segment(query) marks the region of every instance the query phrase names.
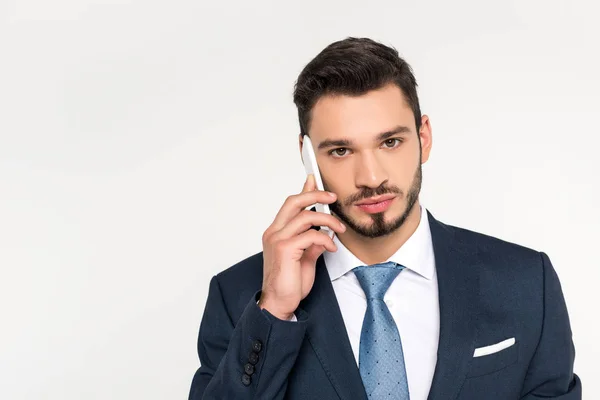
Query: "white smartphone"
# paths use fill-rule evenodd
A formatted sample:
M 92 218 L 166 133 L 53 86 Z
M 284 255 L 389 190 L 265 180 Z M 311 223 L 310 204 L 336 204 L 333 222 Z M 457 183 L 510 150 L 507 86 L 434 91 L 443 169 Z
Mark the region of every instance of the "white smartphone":
M 317 189 L 322 191 L 325 190 L 323 184 L 322 180 L 316 159 L 316 155 L 315 155 L 312 142 L 308 135 L 305 135 L 303 139 L 302 158 L 307 176 L 308 174 L 313 174 L 317 185 Z M 316 203 L 314 206 L 317 212 L 327 213 L 331 215 L 330 209 L 328 204 Z M 319 227 L 333 239 L 334 231 L 325 226 Z

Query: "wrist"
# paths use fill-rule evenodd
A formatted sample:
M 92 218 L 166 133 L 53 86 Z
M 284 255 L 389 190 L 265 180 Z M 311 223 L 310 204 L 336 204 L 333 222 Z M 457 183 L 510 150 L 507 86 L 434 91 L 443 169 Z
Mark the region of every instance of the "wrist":
M 293 312 L 285 312 L 281 311 L 276 307 L 272 304 L 268 302 L 261 296 L 257 303 L 257 304 L 261 310 L 264 309 L 268 311 L 272 315 L 277 318 L 281 320 L 288 321 L 293 318 L 294 314 Z

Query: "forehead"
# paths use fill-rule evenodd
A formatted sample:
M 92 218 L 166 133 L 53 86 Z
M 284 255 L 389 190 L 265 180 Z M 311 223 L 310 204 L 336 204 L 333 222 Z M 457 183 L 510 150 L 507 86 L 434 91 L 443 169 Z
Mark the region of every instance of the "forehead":
M 411 127 L 411 130 L 415 131 L 414 115 L 400 88 L 393 83 L 380 89 L 374 90 L 358 96 L 338 95 L 326 95 L 319 99 L 313 108 L 311 115 L 310 134 L 314 140 L 341 137 L 356 139 L 369 137 L 399 125 Z

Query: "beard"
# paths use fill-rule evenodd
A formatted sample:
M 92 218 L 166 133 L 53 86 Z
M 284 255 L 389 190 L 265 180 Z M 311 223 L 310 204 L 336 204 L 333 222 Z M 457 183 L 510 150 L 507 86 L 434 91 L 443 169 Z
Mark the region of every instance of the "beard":
M 391 221 L 386 222 L 385 217 L 385 212 L 369 214 L 372 223 L 362 224 L 357 221 L 344 212 L 344 207 L 352 207 L 355 202 L 378 195 L 389 194 L 405 195 L 397 186 L 388 186 L 382 185 L 375 189 L 368 188 L 364 188 L 361 192 L 351 196 L 343 201 L 343 206 L 337 201 L 330 205 L 330 210 L 337 215 L 340 220 L 347 226 L 363 237 L 372 238 L 379 238 L 390 234 L 396 231 L 403 225 L 417 201 L 420 193 L 422 182 L 422 167 L 419 161 L 419 165 L 414 175 L 413 181 L 406 196 L 406 206 L 401 215 Z

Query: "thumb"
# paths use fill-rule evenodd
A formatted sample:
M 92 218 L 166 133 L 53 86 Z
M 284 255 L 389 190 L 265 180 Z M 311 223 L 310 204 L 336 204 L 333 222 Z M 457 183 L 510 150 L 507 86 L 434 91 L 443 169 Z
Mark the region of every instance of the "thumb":
M 312 191 L 316 190 L 316 181 L 313 174 L 309 174 L 304 184 L 302 191 L 303 193 L 305 192 Z

